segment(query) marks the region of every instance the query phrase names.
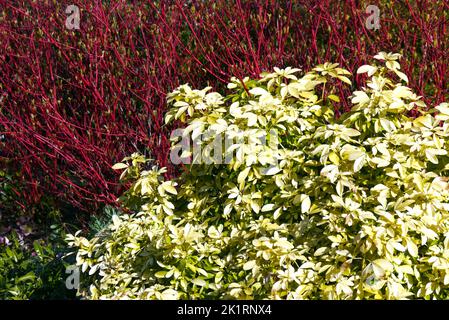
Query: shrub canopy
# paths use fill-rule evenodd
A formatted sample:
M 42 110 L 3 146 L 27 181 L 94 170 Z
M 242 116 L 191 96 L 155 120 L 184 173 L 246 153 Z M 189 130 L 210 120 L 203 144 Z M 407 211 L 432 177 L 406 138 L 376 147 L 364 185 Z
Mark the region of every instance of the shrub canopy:
M 365 86 L 351 95 L 352 110 L 336 119 L 333 111 L 340 99 L 331 93 L 335 82 L 341 81 L 350 84 L 349 73 L 335 64 L 325 63 L 300 76 L 301 70 L 288 68 L 261 75 L 260 79 L 233 79 L 227 87 L 232 91 L 226 97 L 208 89 L 194 90 L 184 84 L 168 95 L 168 103 L 172 106 L 166 117 L 167 122 L 178 120 L 186 124 L 184 136 L 203 136 L 203 147 L 220 135 L 244 138 L 223 151 L 224 156 L 235 153 L 226 164 L 211 163 L 209 149 L 203 148 L 202 163 L 185 164 L 185 173 L 175 181 L 166 181 L 161 177 L 165 169 L 149 168 L 143 155 L 134 154 L 113 167 L 123 170 L 122 179 L 134 182 L 121 199 L 123 206 L 135 212 L 113 217 L 111 225 L 97 236 L 89 240 L 77 234 L 68 238 L 71 245 L 77 248 L 77 263 L 88 275 L 80 292 L 89 298 L 198 299 L 228 298 L 233 299 L 358 299 L 448 298 L 449 289 L 449 203 L 448 182 L 449 106 L 446 102 L 430 110 L 405 84 L 409 80 L 400 70 L 398 54 L 381 52 L 374 57 L 378 62 L 360 67 L 357 72 L 369 76 Z M 277 143 L 256 144 L 255 137 L 272 137 L 276 131 Z M 416 120 L 406 114 L 414 108 L 421 114 Z M 179 148 L 179 141 L 173 140 L 174 149 Z M 191 155 L 185 151 L 181 155 L 185 159 Z

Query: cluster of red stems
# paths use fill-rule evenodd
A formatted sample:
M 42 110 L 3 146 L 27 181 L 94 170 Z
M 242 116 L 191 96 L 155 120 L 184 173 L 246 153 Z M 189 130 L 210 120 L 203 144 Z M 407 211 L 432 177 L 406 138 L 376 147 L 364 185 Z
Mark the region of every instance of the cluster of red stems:
M 117 173 L 110 168 L 114 163 L 133 152 L 145 153 L 161 165 L 169 167 L 168 175 L 176 175 L 179 169 L 169 163 L 169 127 L 164 126 L 163 119 L 166 110 L 165 95 L 180 84 L 189 83 L 198 89 L 208 85 L 217 90 L 226 91 L 225 83 L 232 77 L 256 76 L 275 67 L 296 66 L 306 71 L 317 64 L 328 61 L 340 63 L 343 67 L 355 73 L 356 68 L 371 61 L 371 57 L 379 51 L 403 53 L 402 67 L 411 80 L 410 86 L 429 103 L 438 103 L 448 99 L 449 0 L 386 1 L 324 0 L 217 0 L 213 1 L 197 0 L 112 1 L 88 0 L 0 0 L 0 166 L 20 173 L 17 205 L 25 209 L 31 204 L 38 203 L 43 195 L 48 195 L 84 210 L 94 211 L 105 203 L 114 203 L 120 191 Z M 353 88 L 337 85 L 337 93 L 342 99 L 336 107 L 342 113 L 350 108 L 348 97 L 352 89 L 363 84 L 363 76 L 354 76 Z M 68 15 L 65 11 L 69 4 L 80 8 L 80 30 L 68 30 L 65 24 Z M 366 27 L 367 5 L 377 5 L 380 10 L 380 30 L 370 30 Z

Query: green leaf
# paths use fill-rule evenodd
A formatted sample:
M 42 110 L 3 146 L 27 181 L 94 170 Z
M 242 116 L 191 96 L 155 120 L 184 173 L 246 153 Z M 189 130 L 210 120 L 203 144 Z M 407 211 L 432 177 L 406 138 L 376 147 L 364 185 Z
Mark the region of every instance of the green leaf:
M 165 278 L 165 277 L 167 273 L 167 271 L 159 271 L 155 273 L 155 277 L 158 278 Z
M 36 279 L 36 276 L 33 271 L 31 271 L 29 272 L 23 276 L 22 276 L 18 278 L 17 277 L 16 283 L 24 282 L 27 281 Z

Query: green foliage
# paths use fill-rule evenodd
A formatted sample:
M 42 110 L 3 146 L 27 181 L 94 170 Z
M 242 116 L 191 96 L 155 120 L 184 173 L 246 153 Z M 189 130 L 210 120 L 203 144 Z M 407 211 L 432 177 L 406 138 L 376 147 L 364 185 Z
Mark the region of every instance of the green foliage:
M 5 170 L 0 169 L 0 210 L 7 210 L 15 204 L 14 200 L 18 195 L 14 192 L 15 188 L 14 181 L 18 178 L 19 174 L 18 173 L 12 174 Z
M 447 299 L 449 291 L 449 189 L 447 174 L 449 167 L 449 105 L 444 103 L 428 111 L 424 103 L 404 83 L 408 81 L 397 61 L 400 55 L 382 52 L 375 56 L 379 63 L 359 68 L 358 73 L 368 73 L 367 85 L 351 95 L 353 110 L 336 120 L 333 111 L 338 99 L 331 91 L 336 80 L 350 84 L 348 72 L 331 63 L 320 65 L 300 77 L 298 69 L 287 68 L 262 75 L 259 80 L 233 79 L 227 87 L 233 91 L 227 97 L 208 90 L 193 90 L 185 84 L 167 96 L 172 107 L 165 120 L 186 122 L 185 135 L 205 134 L 204 146 L 220 133 L 229 136 L 243 135 L 245 139 L 230 146 L 223 154 L 236 153 L 228 164 L 205 163 L 186 165 L 187 170 L 176 182 L 163 179 L 164 169 L 149 168 L 141 155 L 134 154 L 113 168 L 123 170 L 122 178 L 135 181 L 121 199 L 125 207 L 137 209 L 136 214 L 113 215 L 107 236 L 88 239 L 77 234 L 68 236 L 69 245 L 77 248 L 77 264 L 89 275 L 80 293 L 90 298 L 193 299 L 405 299 L 410 298 Z M 251 138 L 268 134 L 277 130 L 278 143 L 262 145 Z M 422 115 L 415 119 L 406 116 L 410 109 L 417 109 Z M 200 155 L 208 159 L 207 151 Z M 391 80 L 399 77 L 400 84 Z
M 34 241 L 32 249 L 26 248 L 19 240 L 16 234 L 12 233 L 8 240 L 9 244 L 0 244 L 0 300 L 47 299 L 52 299 L 75 298 L 75 293 L 67 290 L 65 286 L 65 268 L 67 263 L 62 260 L 63 250 L 54 248 L 39 241 Z
M 8 232 L 12 228 L 27 237 L 31 235 L 47 236 L 51 233 L 50 226 L 55 223 L 62 223 L 63 220 L 75 220 L 66 218 L 64 215 L 68 210 L 55 201 L 55 197 L 45 196 L 40 197 L 39 203 L 31 205 L 25 206 L 26 201 L 23 198 L 27 196 L 20 181 L 23 181 L 23 176 L 17 171 L 11 170 L 7 164 L 5 169 L 0 171 L 0 233 Z
M 108 205 L 107 204 L 103 210 L 103 211 L 102 215 L 96 216 L 92 216 L 91 221 L 89 225 L 90 234 L 93 236 L 101 234 L 104 232 L 107 232 L 108 227 L 111 221 L 112 221 L 112 216 L 121 214 L 121 212 L 116 208 Z

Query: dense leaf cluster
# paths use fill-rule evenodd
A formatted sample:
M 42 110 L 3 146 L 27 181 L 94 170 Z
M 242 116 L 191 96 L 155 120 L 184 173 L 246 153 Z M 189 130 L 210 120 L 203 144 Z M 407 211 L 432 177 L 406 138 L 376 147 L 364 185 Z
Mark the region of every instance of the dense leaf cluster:
M 107 232 L 89 240 L 77 234 L 69 237 L 71 245 L 78 248 L 77 263 L 89 276 L 80 293 L 90 298 L 197 299 L 211 298 L 250 299 L 362 299 L 447 298 L 449 291 L 449 187 L 447 173 L 449 166 L 449 105 L 444 103 L 428 111 L 423 101 L 404 84 L 409 80 L 400 70 L 397 54 L 382 52 L 375 56 L 379 63 L 360 67 L 357 73 L 368 73 L 367 85 L 351 95 L 353 109 L 336 120 L 333 110 L 339 99 L 328 90 L 337 81 L 350 82 L 347 71 L 329 62 L 299 76 L 300 69 L 275 69 L 273 73 L 262 74 L 260 80 L 233 79 L 228 87 L 232 92 L 226 96 L 205 90 L 193 90 L 187 85 L 181 86 L 167 97 L 171 107 L 165 121 L 179 120 L 186 123 L 185 136 L 204 136 L 204 147 L 218 135 L 243 138 L 222 151 L 224 156 L 235 153 L 228 164 L 216 164 L 205 161 L 186 165 L 186 172 L 177 181 L 166 181 L 161 177 L 165 169 L 147 168 L 145 157 L 135 154 L 114 167 L 123 170 L 122 178 L 134 181 L 132 186 L 122 197 L 122 204 L 137 213 L 114 216 Z M 271 134 L 277 132 L 277 144 L 258 144 L 252 138 Z M 208 149 L 197 155 L 183 152 L 181 157 L 208 157 Z M 406 116 L 412 108 L 422 113 L 416 119 Z M 179 147 L 179 141 L 173 141 L 174 148 Z

